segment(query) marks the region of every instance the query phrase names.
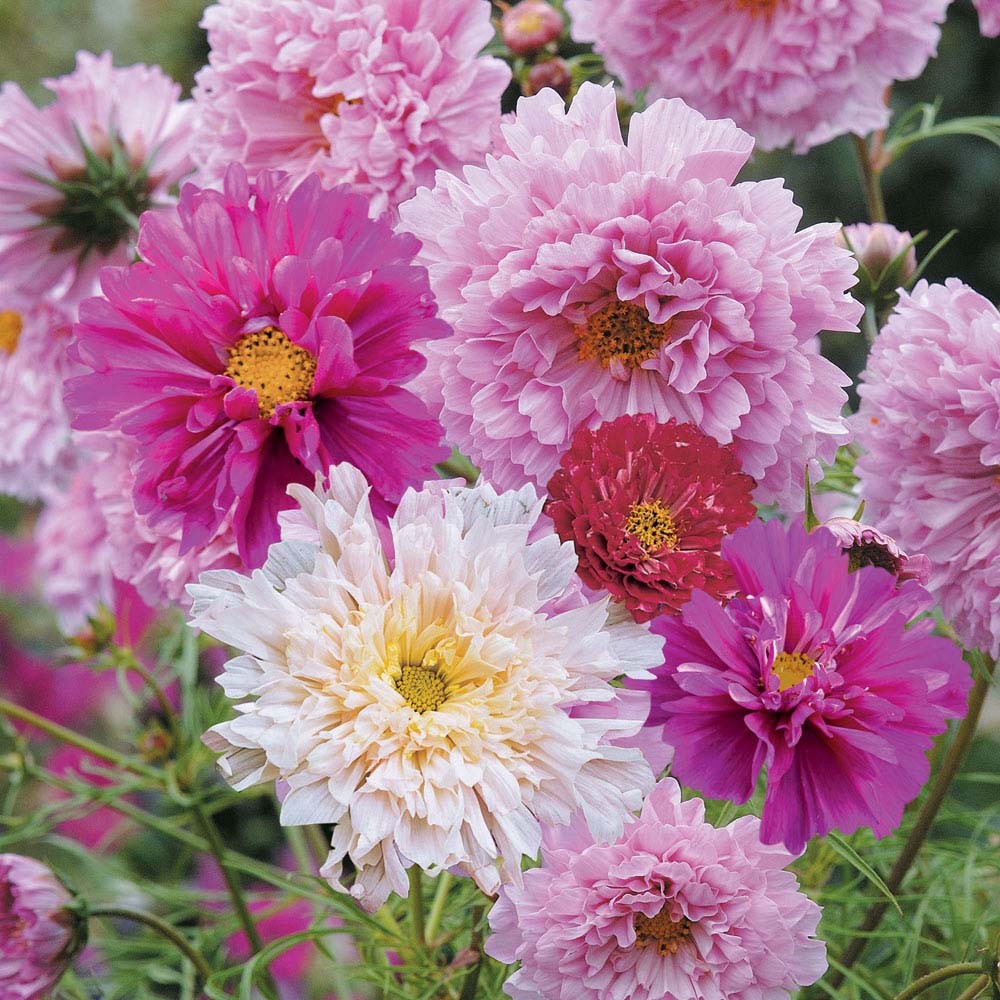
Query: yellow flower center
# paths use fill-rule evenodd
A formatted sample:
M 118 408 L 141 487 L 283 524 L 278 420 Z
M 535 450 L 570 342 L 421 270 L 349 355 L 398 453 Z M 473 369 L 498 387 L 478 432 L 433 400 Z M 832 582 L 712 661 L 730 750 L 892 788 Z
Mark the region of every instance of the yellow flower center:
M 691 923 L 685 916 L 679 921 L 674 921 L 670 918 L 667 905 L 665 905 L 654 917 L 650 918 L 641 913 L 634 914 L 634 927 L 636 935 L 636 948 L 644 948 L 651 945 L 655 945 L 661 955 L 674 955 L 682 944 L 691 937 Z
M 396 688 L 410 707 L 416 712 L 436 711 L 446 699 L 446 686 L 437 670 L 423 666 L 404 665 L 401 669 L 401 674 L 396 683 Z
M 659 324 L 651 322 L 645 308 L 632 302 L 615 301 L 589 317 L 584 325 L 576 329 L 579 340 L 579 356 L 584 359 L 597 358 L 607 368 L 614 359 L 631 368 L 637 368 L 645 361 L 654 357 L 669 337 L 670 322 Z
M 259 415 L 263 420 L 271 417 L 276 406 L 282 403 L 309 399 L 317 365 L 315 357 L 308 351 L 292 342 L 284 332 L 273 327 L 269 327 L 242 336 L 229 351 L 229 359 L 226 372 L 238 385 L 256 391 Z
M 526 33 L 533 33 L 541 31 L 544 27 L 544 23 L 542 17 L 535 12 L 524 13 L 519 15 L 516 24 L 517 28 Z
M 800 683 L 812 675 L 816 661 L 807 655 L 802 653 L 779 652 L 776 657 L 771 669 L 773 674 L 779 678 L 779 690 L 785 690 Z
M 18 312 L 11 310 L 2 310 L 0 314 L 0 349 L 10 355 L 16 350 L 23 327 L 23 318 Z
M 668 510 L 659 499 L 636 503 L 630 507 L 625 526 L 626 534 L 637 539 L 647 554 L 652 554 L 664 548 L 674 548 L 678 543 L 679 537 L 674 520 Z

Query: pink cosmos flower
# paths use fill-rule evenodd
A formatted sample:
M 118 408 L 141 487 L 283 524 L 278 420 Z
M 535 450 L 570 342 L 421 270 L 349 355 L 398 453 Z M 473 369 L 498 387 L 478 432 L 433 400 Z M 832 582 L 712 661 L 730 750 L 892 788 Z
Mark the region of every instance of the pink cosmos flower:
M 84 464 L 73 473 L 67 489 L 50 493 L 35 528 L 36 558 L 37 573 L 43 596 L 56 612 L 60 628 L 68 636 L 81 629 L 102 604 L 111 609 L 114 605 L 114 586 L 111 566 L 113 551 L 108 529 L 95 497 L 94 467 Z
M 979 16 L 980 30 L 985 37 L 997 37 L 1000 33 L 1000 0 L 973 0 L 975 6 Z
M 84 301 L 76 330 L 78 358 L 93 371 L 68 383 L 67 399 L 80 429 L 111 428 L 135 439 L 139 458 L 133 465 L 135 508 L 153 529 L 181 527 L 180 553 L 211 543 L 230 515 L 240 557 L 248 567 L 262 564 L 268 545 L 278 537 L 277 512 L 293 504 L 284 491 L 289 483 L 310 483 L 337 461 L 354 461 L 372 485 L 375 509 L 384 517 L 406 489 L 443 457 L 441 428 L 406 384 L 425 364 L 411 342 L 445 335 L 424 270 L 411 262 L 418 243 L 409 234 L 394 235 L 386 220 L 370 221 L 367 200 L 344 187 L 325 192 L 314 175 L 294 189 L 288 175 L 266 172 L 252 185 L 241 166 L 233 165 L 221 192 L 184 186 L 176 222 L 151 213 L 143 217 L 139 240 L 142 262 L 101 274 L 105 297 Z
M 0 287 L 0 442 L 0 490 L 26 501 L 38 500 L 48 490 L 66 485 L 71 465 L 69 442 L 69 421 L 63 402 L 63 380 L 80 369 L 67 357 L 72 321 L 70 312 L 60 306 L 40 300 L 30 304 Z
M 680 781 L 711 797 L 746 802 L 766 764 L 767 782 L 761 829 L 763 839 L 798 853 L 812 835 L 825 835 L 835 826 L 846 834 L 867 825 L 881 838 L 899 824 L 905 804 L 916 796 L 930 774 L 925 752 L 949 719 L 963 715 L 971 676 L 957 645 L 932 634 L 934 619 L 910 620 L 933 605 L 930 595 L 914 580 L 900 582 L 880 569 L 865 566 L 852 573 L 837 538 L 830 532 L 756 521 L 723 541 L 723 554 L 730 562 L 741 594 L 723 609 L 707 595 L 696 591 L 679 618 L 663 618 L 653 628 L 665 637 L 665 661 L 653 682 L 632 682 L 651 693 L 650 725 L 664 725 L 664 739 L 676 748 L 671 771 Z
M 501 20 L 501 34 L 504 42 L 511 51 L 517 55 L 533 55 L 550 43 L 556 41 L 564 30 L 565 22 L 563 15 L 544 0 L 520 0 L 505 10 Z
M 913 578 L 923 585 L 927 583 L 931 568 L 930 560 L 924 555 L 908 556 L 893 538 L 868 525 L 862 524 L 851 517 L 836 516 L 824 521 L 820 527 L 833 533 L 843 550 L 849 557 L 849 566 L 852 571 L 864 566 L 877 566 L 895 575 L 901 581 Z
M 806 462 L 818 455 L 829 461 L 848 433 L 840 414 L 847 377 L 819 355 L 814 339 L 821 329 L 854 330 L 862 308 L 845 293 L 854 282 L 855 261 L 833 241 L 838 227 L 824 224 L 796 232 L 801 213 L 779 181 L 731 183 L 751 152 L 752 139 L 727 121 L 708 121 L 680 101 L 660 101 L 632 118 L 627 144 L 621 139 L 614 88 L 583 84 L 567 113 L 561 98 L 549 90 L 519 101 L 516 122 L 500 126 L 507 149 L 482 168 L 466 167 L 464 179 L 439 173 L 434 190 L 422 190 L 400 209 L 402 224 L 423 241 L 421 255 L 453 337 L 424 346 L 430 363 L 418 383 L 443 421 L 449 438 L 498 484 L 548 483 L 575 430 L 637 412 L 693 424 L 723 444 L 733 443 L 742 471 L 758 480 L 757 500 L 793 497 Z
M 940 286 L 920 281 L 910 294 L 902 294 L 897 308 L 875 342 L 860 389 L 861 403 L 855 426 L 863 452 L 856 466 L 868 516 L 905 549 L 924 553 L 931 562 L 927 586 L 967 647 L 985 649 L 993 656 L 1000 655 L 1000 314 L 994 305 L 955 278 Z
M 464 163 L 481 161 L 488 148 L 490 127 L 500 115 L 499 99 L 511 77 L 504 61 L 476 55 L 494 36 L 486 0 L 268 0 L 223 0 L 207 9 L 204 20 L 210 46 L 209 65 L 198 74 L 194 96 L 201 115 L 194 145 L 206 178 L 220 180 L 230 162 L 241 162 L 252 177 L 269 168 L 281 168 L 299 179 L 316 171 L 326 187 L 348 181 L 370 198 L 373 215 L 411 196 L 419 185 L 431 183 L 436 168 L 456 170 Z
M 546 831 L 542 865 L 525 873 L 523 888 L 505 885 L 489 916 L 493 935 L 486 940 L 485 951 L 504 963 L 522 962 L 503 987 L 514 1000 L 761 1000 L 785 1000 L 798 987 L 816 982 L 827 968 L 824 943 L 814 937 L 821 910 L 799 890 L 794 874 L 783 869 L 795 858 L 783 849 L 761 843 L 757 818 L 743 817 L 718 830 L 705 821 L 703 803 L 697 799 L 682 802 L 678 782 L 666 777 L 650 793 L 640 815 L 613 844 L 596 844 L 583 823 Z
M 110 569 L 116 578 L 131 584 L 145 603 L 153 607 L 171 604 L 186 607 L 190 604 L 185 586 L 197 580 L 201 572 L 213 569 L 242 569 L 243 564 L 238 555 L 231 513 L 222 520 L 215 535 L 200 546 L 181 552 L 181 518 L 167 519 L 153 527 L 148 516 L 137 513 L 132 499 L 135 481 L 133 466 L 137 463 L 138 451 L 135 439 L 120 433 L 91 432 L 78 434 L 77 441 L 86 444 L 91 465 L 94 498 L 110 539 Z
M 911 234 L 884 223 L 867 224 L 859 223 L 843 227 L 837 238 L 839 244 L 849 248 L 865 268 L 874 283 L 883 276 L 892 261 L 903 255 L 892 277 L 897 278 L 896 288 L 911 278 L 917 268 L 916 252 Z
M 730 118 L 753 135 L 762 149 L 773 149 L 793 142 L 798 153 L 848 132 L 864 134 L 886 125 L 890 117 L 884 94 L 894 81 L 916 78 L 935 52 L 949 0 L 845 0 L 824 4 L 813 0 L 650 0 L 567 0 L 574 39 L 594 43 L 609 68 L 631 89 L 647 88 L 653 97 L 678 96 L 712 118 Z
M 190 171 L 188 105 L 177 103 L 181 88 L 155 67 L 113 68 L 110 52 L 99 57 L 80 51 L 74 73 L 42 82 L 55 94 L 54 102 L 37 109 L 14 83 L 6 83 L 0 93 L 0 275 L 24 295 L 39 295 L 59 288 L 74 296 L 92 294 L 99 266 L 107 263 L 126 264 L 130 258 L 133 227 L 141 212 L 166 203 L 169 189 Z
M 693 426 L 669 421 L 660 425 L 649 415 L 623 416 L 592 430 L 579 428 L 548 487 L 550 498 L 545 509 L 561 538 L 574 544 L 579 563 L 577 573 L 591 589 L 608 591 L 616 601 L 623 602 L 636 621 L 648 621 L 661 613 L 677 614 L 695 588 L 721 598 L 734 596 L 731 572 L 719 552 L 723 536 L 751 521 L 757 512 L 750 498 L 755 482 L 739 472 L 733 448 L 719 444 Z
M 37 1000 L 47 997 L 83 943 L 82 923 L 68 908 L 73 899 L 49 868 L 34 859 L 14 854 L 0 854 L 0 995 L 5 1000 Z

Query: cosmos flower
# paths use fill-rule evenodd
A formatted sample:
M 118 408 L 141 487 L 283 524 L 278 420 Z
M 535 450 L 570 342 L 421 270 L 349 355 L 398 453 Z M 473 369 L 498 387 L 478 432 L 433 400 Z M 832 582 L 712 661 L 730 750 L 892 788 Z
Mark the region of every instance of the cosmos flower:
M 824 521 L 820 527 L 833 533 L 849 558 L 849 567 L 852 571 L 865 566 L 877 566 L 895 575 L 901 581 L 913 578 L 923 585 L 927 583 L 931 568 L 930 562 L 925 555 L 908 556 L 893 538 L 868 525 L 862 523 L 851 517 L 836 516 Z
M 507 149 L 482 168 L 466 167 L 462 179 L 439 172 L 436 184 L 401 207 L 402 226 L 418 236 L 444 318 L 455 328 L 453 337 L 424 346 L 430 362 L 418 385 L 443 421 L 449 440 L 503 487 L 548 483 L 576 430 L 639 412 L 694 425 L 723 444 L 733 443 L 741 470 L 758 481 L 757 500 L 793 500 L 801 494 L 802 470 L 816 456 L 829 462 L 848 432 L 840 414 L 847 377 L 819 355 L 814 342 L 821 329 L 854 330 L 862 308 L 846 294 L 854 281 L 855 261 L 834 243 L 838 226 L 820 225 L 797 231 L 801 213 L 780 181 L 731 183 L 751 153 L 752 139 L 727 121 L 708 121 L 680 101 L 660 101 L 631 119 L 627 144 L 621 139 L 614 88 L 583 84 L 568 113 L 557 94 L 547 91 L 519 101 L 516 121 L 500 126 Z
M 299 179 L 315 171 L 327 186 L 348 182 L 369 197 L 373 215 L 411 196 L 419 185 L 432 183 L 435 169 L 456 170 L 466 162 L 480 162 L 488 149 L 490 129 L 500 115 L 500 97 L 511 77 L 505 62 L 477 54 L 494 36 L 486 0 L 266 0 L 223 0 L 207 9 L 203 23 L 210 44 L 209 65 L 198 74 L 194 96 L 199 112 L 199 126 L 194 148 L 207 179 L 221 179 L 229 163 L 241 162 L 252 177 L 268 168 L 280 168 Z
M 216 533 L 206 543 L 181 552 L 181 518 L 168 519 L 151 527 L 149 517 L 137 513 L 133 504 L 134 476 L 132 470 L 137 458 L 136 440 L 122 433 L 91 432 L 76 434 L 76 441 L 87 448 L 95 503 L 112 543 L 108 563 L 113 576 L 132 585 L 145 603 L 151 607 L 170 605 L 187 606 L 188 598 L 185 588 L 208 569 L 243 569 L 243 564 L 238 555 L 231 514 L 222 520 Z
M 68 357 L 72 319 L 72 313 L 62 306 L 44 301 L 26 302 L 6 289 L 0 287 L 0 441 L 0 492 L 11 494 L 25 501 L 36 501 L 49 491 L 66 486 L 72 465 L 69 420 L 63 401 L 63 381 L 80 370 Z
M 904 549 L 924 553 L 931 563 L 927 585 L 965 645 L 1000 655 L 1000 313 L 993 304 L 955 278 L 940 286 L 920 281 L 909 295 L 905 293 L 874 344 L 859 390 L 861 403 L 855 426 L 862 453 L 856 464 L 860 492 L 867 502 L 866 513 L 881 530 L 893 536 Z
M 82 945 L 84 937 L 82 921 L 68 908 L 72 901 L 70 894 L 49 868 L 35 859 L 13 854 L 0 854 L 0 995 L 6 1000 L 40 1000 L 48 995 Z
M 901 583 L 878 567 L 863 567 L 852 573 L 834 533 L 754 521 L 723 541 L 723 555 L 731 564 L 741 596 L 722 608 L 707 595 L 696 591 L 678 618 L 660 618 L 653 628 L 665 637 L 665 660 L 653 682 L 631 682 L 651 693 L 650 725 L 663 725 L 663 738 L 675 748 L 671 774 L 707 796 L 744 803 L 753 793 L 763 767 L 768 771 L 761 830 L 763 840 L 799 853 L 808 839 L 837 827 L 844 834 L 869 825 L 882 838 L 900 822 L 904 806 L 916 796 L 930 775 L 926 752 L 949 719 L 962 715 L 971 679 L 958 647 L 948 639 L 932 636 L 933 618 L 912 619 L 934 605 L 930 595 L 913 579 Z
M 550 499 L 545 508 L 562 540 L 574 543 L 582 580 L 594 590 L 607 589 L 615 600 L 623 602 L 637 621 L 647 621 L 661 613 L 676 614 L 695 588 L 720 598 L 733 596 L 733 580 L 727 563 L 719 556 L 722 537 L 752 520 L 757 511 L 750 497 L 756 483 L 740 472 L 732 446 L 722 446 L 693 426 L 669 421 L 660 425 L 650 415 L 624 416 L 591 430 L 579 428 L 548 487 Z
M 411 263 L 418 244 L 410 235 L 394 235 L 387 221 L 368 219 L 368 201 L 344 187 L 325 192 L 314 175 L 295 188 L 286 174 L 266 173 L 251 185 L 240 165 L 231 167 L 222 192 L 184 186 L 176 222 L 154 213 L 143 217 L 139 240 L 140 263 L 102 272 L 103 297 L 84 301 L 76 331 L 78 357 L 91 371 L 67 383 L 67 400 L 79 429 L 111 429 L 135 438 L 138 460 L 133 464 L 135 508 L 153 530 L 181 531 L 180 553 L 212 543 L 229 517 L 243 564 L 258 567 L 278 533 L 277 512 L 291 505 L 284 488 L 291 482 L 310 483 L 334 461 L 355 461 L 372 484 L 376 511 L 384 517 L 409 483 L 418 482 L 444 456 L 441 428 L 406 384 L 425 364 L 411 342 L 447 334 L 427 285 L 427 271 Z
M 43 81 L 56 98 L 42 109 L 34 106 L 16 84 L 6 83 L 0 93 L 0 271 L 5 281 L 26 296 L 58 291 L 73 298 L 94 293 L 98 269 L 105 264 L 126 264 L 132 255 L 134 230 L 140 213 L 169 203 L 168 191 L 193 169 L 188 155 L 191 138 L 188 104 L 178 103 L 181 88 L 155 67 L 113 68 L 110 52 L 97 56 L 79 51 L 75 70 L 66 76 Z
M 846 0 L 823 4 L 812 0 L 707 0 L 698 4 L 682 0 L 567 0 L 573 35 L 577 41 L 593 42 L 608 66 L 631 89 L 647 88 L 652 97 L 680 97 L 711 118 L 730 118 L 753 135 L 763 150 L 793 144 L 799 153 L 849 131 L 863 135 L 888 124 L 890 114 L 884 94 L 894 81 L 916 78 L 935 52 L 949 0 Z
M 649 678 L 648 667 L 659 660 L 659 640 L 639 625 L 610 617 L 606 599 L 590 602 L 574 586 L 575 556 L 539 519 L 542 503 L 531 488 L 499 495 L 483 482 L 470 489 L 435 485 L 406 493 L 389 525 L 392 557 L 369 507 L 369 488 L 358 470 L 344 463 L 329 470 L 329 493 L 290 487 L 312 524 L 315 542 L 290 539 L 272 547 L 266 566 L 248 578 L 234 573 L 208 573 L 193 588 L 193 625 L 242 651 L 219 678 L 226 695 L 238 701 L 238 717 L 211 729 L 204 741 L 221 754 L 220 767 L 236 789 L 280 779 L 289 785 L 281 807 L 282 824 L 334 823 L 332 846 L 322 873 L 338 888 L 345 856 L 358 872 L 350 891 L 367 909 L 376 909 L 392 891 L 407 895 L 406 868 L 460 868 L 491 894 L 502 881 L 520 881 L 522 858 L 537 856 L 543 823 L 562 824 L 579 808 L 597 838 L 615 838 L 654 780 L 639 750 L 616 743 L 636 735 L 643 719 L 614 712 L 618 689 L 608 683 L 620 675 Z
M 613 844 L 596 843 L 582 823 L 546 832 L 541 866 L 525 873 L 523 887 L 505 886 L 489 917 L 493 933 L 485 943 L 486 952 L 504 963 L 522 962 L 503 988 L 515 1000 L 738 1000 L 783 1000 L 801 986 L 816 982 L 826 969 L 825 944 L 814 937 L 821 909 L 800 891 L 794 874 L 783 869 L 795 858 L 783 849 L 761 843 L 757 818 L 743 817 L 720 829 L 705 822 L 703 803 L 697 799 L 682 802 L 678 782 L 665 777 L 647 798 L 640 817 L 626 826 L 623 835 Z

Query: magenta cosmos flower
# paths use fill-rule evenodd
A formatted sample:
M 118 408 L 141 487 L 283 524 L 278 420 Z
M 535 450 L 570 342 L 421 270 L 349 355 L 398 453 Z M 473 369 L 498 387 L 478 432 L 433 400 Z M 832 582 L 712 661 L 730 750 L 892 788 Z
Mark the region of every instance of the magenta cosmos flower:
M 905 804 L 916 796 L 930 774 L 925 752 L 948 720 L 963 714 L 971 674 L 953 642 L 932 635 L 933 619 L 910 620 L 933 605 L 929 594 L 913 580 L 900 583 L 882 569 L 867 566 L 849 573 L 848 558 L 831 532 L 756 521 L 722 543 L 742 596 L 722 609 L 710 596 L 696 591 L 678 618 L 661 618 L 652 628 L 665 637 L 665 661 L 653 682 L 632 682 L 651 693 L 650 725 L 664 725 L 664 739 L 675 748 L 672 770 L 677 779 L 711 797 L 743 802 L 751 797 L 763 766 L 768 770 L 761 831 L 764 840 L 799 852 L 811 836 L 827 834 L 834 826 L 846 834 L 867 825 L 881 838 L 899 824 Z
M 910 295 L 905 294 L 876 341 L 860 386 L 861 404 L 855 425 L 863 452 L 855 466 L 871 520 L 908 550 L 923 552 L 930 561 L 929 589 L 967 647 L 985 649 L 994 657 L 1000 654 L 1000 312 L 994 305 L 955 278 L 942 285 L 917 284 Z
M 636 621 L 646 621 L 662 613 L 676 614 L 695 588 L 704 590 L 719 598 L 734 596 L 732 573 L 720 554 L 722 537 L 752 520 L 757 511 L 750 497 L 756 483 L 740 471 L 732 446 L 722 446 L 693 426 L 670 421 L 659 425 L 651 415 L 623 416 L 592 430 L 579 428 L 550 483 L 546 510 L 562 540 L 573 542 L 579 560 L 578 573 L 591 589 L 607 589 L 614 599 L 625 604 Z
M 5 1000 L 35 1000 L 46 996 L 64 972 L 83 942 L 83 924 L 69 908 L 73 900 L 65 887 L 45 865 L 31 858 L 12 854 L 0 854 L 0 995 Z
M 420 255 L 454 337 L 425 346 L 430 362 L 419 384 L 439 413 L 452 443 L 469 455 L 492 481 L 508 486 L 548 483 L 575 430 L 637 412 L 693 424 L 723 444 L 734 443 L 740 467 L 759 482 L 758 500 L 793 497 L 807 461 L 818 455 L 829 461 L 847 432 L 840 415 L 847 377 L 817 353 L 814 336 L 822 329 L 853 330 L 862 308 L 845 293 L 854 282 L 854 259 L 833 241 L 838 227 L 824 224 L 796 232 L 801 213 L 779 181 L 732 184 L 751 151 L 752 139 L 729 122 L 711 122 L 679 101 L 661 101 L 632 118 L 627 144 L 621 139 L 614 88 L 583 84 L 569 111 L 551 90 L 519 101 L 516 121 L 500 126 L 508 152 L 456 177 L 439 172 L 434 190 L 423 190 L 401 208 L 402 224 L 424 242 Z
M 292 505 L 285 491 L 288 483 L 310 483 L 337 461 L 353 461 L 372 485 L 374 509 L 381 515 L 442 456 L 440 427 L 404 384 L 425 365 L 411 341 L 447 334 L 428 287 L 426 270 L 411 263 L 418 242 L 410 235 L 394 235 L 387 221 L 368 219 L 368 201 L 344 187 L 325 192 L 314 175 L 294 189 L 287 175 L 268 172 L 250 185 L 241 166 L 231 167 L 222 192 L 184 186 L 176 223 L 158 215 L 144 215 L 139 240 L 140 264 L 102 272 L 104 296 L 83 302 L 77 332 L 79 357 L 93 372 L 69 381 L 67 397 L 80 429 L 112 428 L 136 439 L 140 455 L 134 467 L 136 508 L 152 526 L 182 524 L 181 552 L 211 542 L 230 513 L 241 559 L 250 567 L 262 564 L 269 544 L 278 539 L 277 512 Z
M 510 79 L 510 68 L 497 58 L 476 56 L 494 35 L 486 0 L 271 0 L 224 0 L 208 8 L 203 22 L 210 45 L 209 65 L 198 74 L 194 95 L 201 117 L 194 148 L 207 177 L 220 179 L 230 161 L 243 163 L 252 176 L 267 168 L 281 168 L 300 178 L 314 170 L 327 186 L 348 181 L 370 197 L 373 214 L 410 197 L 418 185 L 431 183 L 435 169 L 457 170 L 464 162 L 481 161 L 488 147 L 490 130 L 500 114 L 500 97 Z
M 522 964 L 503 986 L 514 1000 L 761 1000 L 781 1000 L 801 986 L 816 982 L 827 968 L 824 943 L 814 937 L 821 910 L 799 890 L 794 874 L 783 869 L 795 858 L 780 847 L 761 844 L 758 819 L 745 816 L 718 830 L 706 822 L 701 800 L 682 801 L 677 781 L 665 777 L 649 795 L 638 817 L 613 844 L 596 844 L 583 823 L 547 830 L 541 867 L 525 872 L 523 887 L 505 886 L 489 917 L 493 935 L 486 940 L 485 951 L 502 962 Z
M 935 52 L 949 0 L 702 0 L 567 0 L 573 35 L 579 41 L 593 42 L 608 66 L 631 89 L 647 89 L 652 96 L 678 96 L 712 118 L 730 118 L 754 135 L 762 149 L 773 149 L 793 142 L 798 153 L 848 132 L 865 134 L 889 123 L 885 91 L 896 80 L 916 78 Z
M 106 263 L 125 264 L 131 258 L 133 231 L 140 213 L 168 202 L 168 190 L 191 170 L 188 149 L 190 141 L 189 105 L 178 103 L 181 88 L 155 67 L 113 68 L 110 52 L 98 57 L 80 51 L 75 71 L 64 77 L 42 81 L 56 96 L 52 103 L 37 109 L 14 83 L 6 83 L 0 93 L 0 271 L 5 281 L 27 295 L 39 295 L 57 288 L 75 296 L 93 294 L 99 267 Z

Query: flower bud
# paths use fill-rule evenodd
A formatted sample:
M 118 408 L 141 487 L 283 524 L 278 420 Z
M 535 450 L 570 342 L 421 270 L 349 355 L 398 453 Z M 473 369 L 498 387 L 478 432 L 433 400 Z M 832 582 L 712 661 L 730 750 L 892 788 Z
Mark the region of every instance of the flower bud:
M 912 244 L 913 237 L 907 232 L 902 232 L 885 223 L 859 224 L 844 227 L 837 237 L 838 244 L 852 249 L 860 263 L 864 266 L 874 283 L 880 284 L 883 276 L 890 281 L 893 289 L 903 286 L 916 270 L 917 264 L 915 250 Z M 900 254 L 905 254 L 894 267 L 891 276 L 885 272 Z
M 71 894 L 47 866 L 36 860 L 15 854 L 0 854 L 0 996 L 5 1000 L 34 1000 L 48 995 L 85 941 L 85 923 L 74 910 Z
M 847 517 L 832 517 L 820 526 L 834 534 L 845 553 L 849 554 L 849 567 L 851 572 L 866 566 L 875 566 L 886 570 L 896 576 L 900 582 L 911 579 L 926 585 L 930 571 L 930 562 L 925 555 L 907 556 L 894 539 L 872 527 Z
M 546 61 L 534 64 L 529 70 L 522 90 L 525 96 L 532 96 L 547 87 L 553 90 L 564 98 L 568 97 L 572 84 L 572 73 L 567 63 L 559 57 L 555 57 Z
M 564 28 L 564 20 L 560 13 L 543 0 L 524 0 L 508 8 L 502 17 L 501 26 L 501 34 L 506 45 L 515 55 L 531 55 L 536 53 L 549 43 L 558 39 Z

